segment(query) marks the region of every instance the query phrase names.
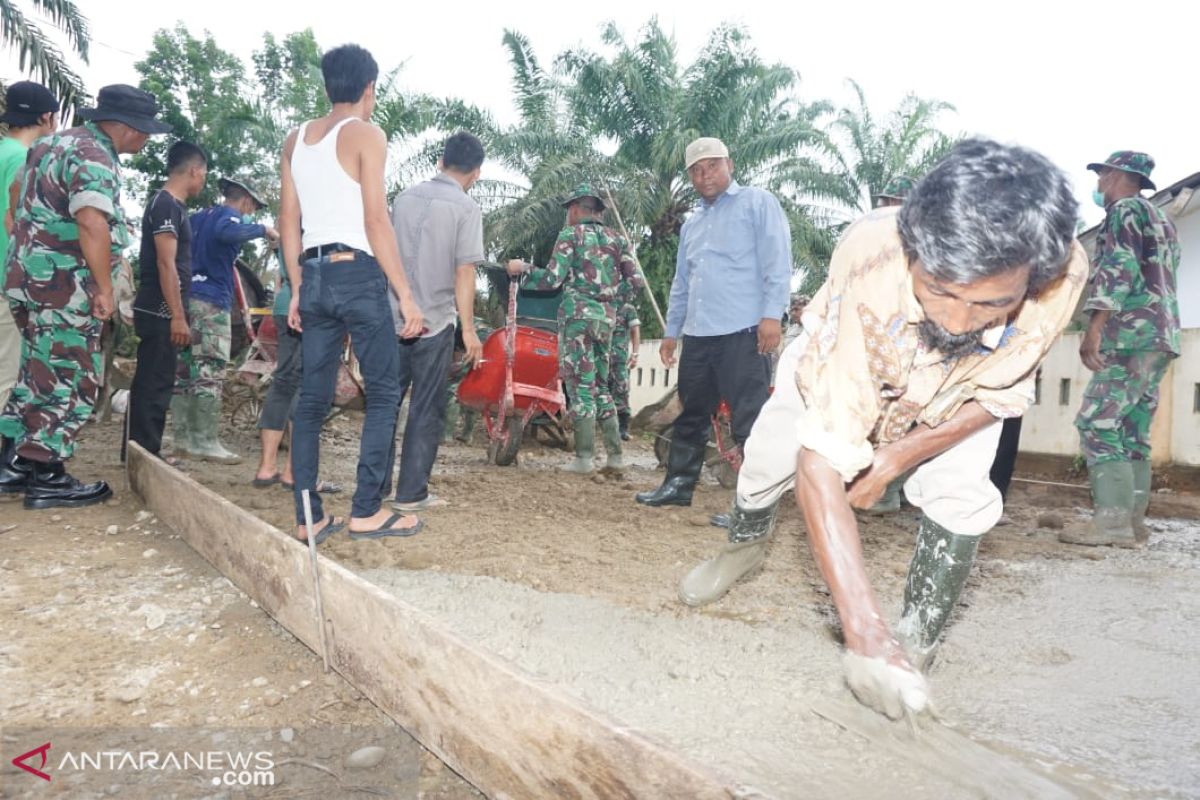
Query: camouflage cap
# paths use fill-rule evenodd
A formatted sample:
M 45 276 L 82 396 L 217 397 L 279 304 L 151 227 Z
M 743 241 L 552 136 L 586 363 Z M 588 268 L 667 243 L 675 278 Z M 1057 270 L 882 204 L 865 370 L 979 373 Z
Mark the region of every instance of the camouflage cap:
M 1127 150 L 1121 150 L 1113 153 L 1103 162 L 1095 162 L 1087 164 L 1087 169 L 1097 171 L 1104 167 L 1109 167 L 1140 176 L 1142 189 L 1156 190 L 1156 184 L 1151 180 L 1150 175 L 1155 166 L 1155 160 L 1149 155 L 1142 152 Z
M 586 197 L 592 198 L 599 202 L 602 211 L 606 206 L 603 199 L 598 192 L 593 189 L 590 182 L 585 181 L 579 185 L 562 205 L 564 207 L 568 207 L 575 202 Z
M 901 175 L 895 177 L 887 183 L 882 191 L 875 195 L 876 198 L 887 198 L 899 200 L 904 200 L 915 186 L 916 180 L 908 176 Z

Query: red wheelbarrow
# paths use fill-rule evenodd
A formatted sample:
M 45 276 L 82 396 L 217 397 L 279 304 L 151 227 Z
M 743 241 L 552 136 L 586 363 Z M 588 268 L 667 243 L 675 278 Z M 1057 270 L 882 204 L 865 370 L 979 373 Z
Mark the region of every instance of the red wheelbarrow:
M 481 414 L 489 438 L 488 459 L 498 465 L 505 466 L 515 462 L 525 427 L 536 414 L 545 414 L 559 422 L 564 415 L 566 403 L 559 374 L 557 333 L 518 323 L 517 310 L 518 280 L 510 279 L 506 326 L 495 331 L 484 341 L 482 359 L 462 380 L 457 391 L 459 403 Z

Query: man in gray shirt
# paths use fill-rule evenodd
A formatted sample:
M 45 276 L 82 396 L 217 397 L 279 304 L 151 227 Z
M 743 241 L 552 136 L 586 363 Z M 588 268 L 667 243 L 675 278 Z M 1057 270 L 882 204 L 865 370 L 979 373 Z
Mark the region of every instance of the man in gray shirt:
M 446 503 L 428 492 L 428 483 L 440 441 L 446 410 L 446 386 L 453 352 L 456 314 L 460 323 L 468 361 L 476 362 L 483 351 L 474 326 L 475 265 L 484 259 L 481 209 L 466 193 L 479 177 L 485 151 L 479 139 L 468 132 L 457 132 L 446 141 L 437 176 L 402 192 L 393 203 L 393 222 L 405 271 L 418 306 L 423 311 L 426 328 L 418 338 L 399 340 L 399 371 L 402 401 L 411 388 L 410 402 L 400 459 L 400 470 L 393 508 L 406 514 Z M 398 335 L 403 324 L 398 315 L 396 328 Z

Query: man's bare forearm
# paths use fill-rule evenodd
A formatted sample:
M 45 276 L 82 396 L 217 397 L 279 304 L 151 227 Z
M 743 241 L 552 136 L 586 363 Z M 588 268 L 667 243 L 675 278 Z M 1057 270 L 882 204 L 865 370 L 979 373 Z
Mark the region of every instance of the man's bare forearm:
M 995 417 L 977 402 L 971 401 L 966 403 L 949 419 L 936 427 L 920 424 L 899 440 L 879 448 L 876 452 L 875 464 L 886 465 L 892 479 L 945 452 L 980 430 L 997 421 Z
M 829 588 L 842 623 L 847 650 L 869 656 L 884 655 L 892 637 L 883 621 L 880 607 L 866 572 L 856 519 L 849 503 L 842 477 L 822 455 L 802 448 L 797 465 L 796 495 L 804 516 L 809 541 L 820 572 Z

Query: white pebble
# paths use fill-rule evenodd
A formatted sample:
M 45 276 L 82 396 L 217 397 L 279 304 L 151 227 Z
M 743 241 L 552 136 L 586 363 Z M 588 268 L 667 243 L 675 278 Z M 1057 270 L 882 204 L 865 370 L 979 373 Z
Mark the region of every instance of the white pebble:
M 269 682 L 266 678 L 261 676 L 255 678 L 251 683 L 252 686 L 256 688 L 262 688 L 267 686 Z
M 294 739 L 295 734 L 293 729 L 289 728 L 285 728 L 280 731 L 280 739 L 285 743 L 291 743 Z
M 159 554 L 156 549 L 151 548 L 146 550 L 142 554 L 143 558 L 151 558 Z
M 115 535 L 119 533 L 120 529 L 118 525 L 113 524 L 108 526 L 105 530 L 105 533 L 109 535 Z
M 369 769 L 374 767 L 381 763 L 386 755 L 386 751 L 383 747 L 377 746 L 368 746 L 358 750 L 346 757 L 344 764 L 348 769 Z

